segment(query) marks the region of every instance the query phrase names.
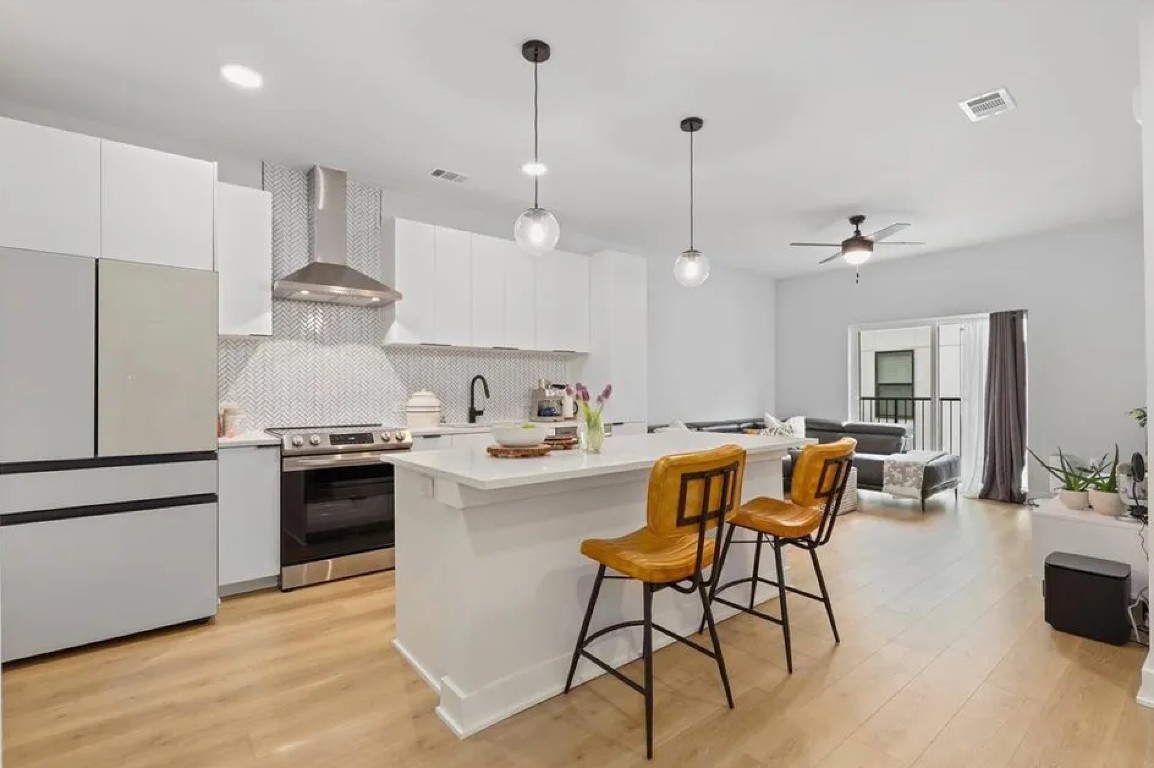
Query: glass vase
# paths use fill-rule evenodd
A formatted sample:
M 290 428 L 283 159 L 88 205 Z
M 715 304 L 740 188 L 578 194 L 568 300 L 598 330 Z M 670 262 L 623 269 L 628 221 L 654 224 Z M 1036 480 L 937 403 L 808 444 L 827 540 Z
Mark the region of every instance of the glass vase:
M 605 432 L 603 424 L 600 419 L 596 419 L 583 422 L 581 432 L 581 446 L 584 451 L 591 454 L 600 454 L 602 450 L 605 437 Z

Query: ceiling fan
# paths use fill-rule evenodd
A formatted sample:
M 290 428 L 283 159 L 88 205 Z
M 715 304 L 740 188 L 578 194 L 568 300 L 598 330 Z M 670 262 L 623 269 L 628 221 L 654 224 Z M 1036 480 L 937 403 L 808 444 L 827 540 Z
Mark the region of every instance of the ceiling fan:
M 837 252 L 818 263 L 822 265 L 843 256 L 845 261 L 851 265 L 858 266 L 869 260 L 873 253 L 875 245 L 925 245 L 921 242 L 909 241 L 890 241 L 880 242 L 909 227 L 910 223 L 894 223 L 868 235 L 863 235 L 860 228 L 867 218 L 863 215 L 859 214 L 849 217 L 849 222 L 854 228 L 854 234 L 840 243 L 791 242 L 790 246 L 840 248 Z

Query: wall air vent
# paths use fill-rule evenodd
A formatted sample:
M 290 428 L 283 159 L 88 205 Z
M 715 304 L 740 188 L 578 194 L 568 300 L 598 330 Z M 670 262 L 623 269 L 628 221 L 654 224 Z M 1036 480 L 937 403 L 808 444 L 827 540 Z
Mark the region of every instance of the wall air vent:
M 1016 103 L 1006 88 L 1002 88 L 997 90 L 959 102 L 959 106 L 971 121 L 975 122 L 1004 113 L 1016 108 Z
M 436 168 L 430 172 L 430 176 L 439 179 L 452 182 L 461 183 L 467 181 L 467 176 L 446 169 Z

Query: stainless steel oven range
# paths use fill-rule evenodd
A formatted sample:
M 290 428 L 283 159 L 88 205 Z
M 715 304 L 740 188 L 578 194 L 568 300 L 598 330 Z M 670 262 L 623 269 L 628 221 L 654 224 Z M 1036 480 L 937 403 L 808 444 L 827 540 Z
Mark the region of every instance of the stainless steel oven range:
M 372 425 L 335 426 L 273 429 L 267 430 L 282 440 L 281 509 L 281 590 L 286 590 L 394 567 L 394 467 L 384 459 L 388 452 L 412 449 L 412 437 L 407 431 Z

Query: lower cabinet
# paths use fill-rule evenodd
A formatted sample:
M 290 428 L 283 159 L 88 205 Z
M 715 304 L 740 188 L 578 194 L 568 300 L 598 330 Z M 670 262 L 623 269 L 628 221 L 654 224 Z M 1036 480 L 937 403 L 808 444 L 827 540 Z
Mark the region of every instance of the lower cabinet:
M 219 452 L 219 532 L 219 562 L 218 579 L 221 595 L 232 594 L 272 586 L 280 571 L 280 445 L 223 448 Z

